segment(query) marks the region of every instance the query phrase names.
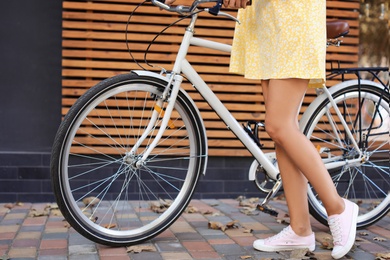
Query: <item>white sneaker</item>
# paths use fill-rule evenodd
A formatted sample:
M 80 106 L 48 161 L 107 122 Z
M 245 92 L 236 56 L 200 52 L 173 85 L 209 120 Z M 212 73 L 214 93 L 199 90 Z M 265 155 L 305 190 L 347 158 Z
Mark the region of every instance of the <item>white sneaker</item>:
M 343 199 L 345 203 L 345 207 L 344 211 L 340 214 L 334 215 L 328 217 L 328 222 L 331 233 L 333 237 L 333 241 L 334 247 L 331 254 L 334 259 L 338 259 L 342 257 L 348 253 L 354 244 L 356 235 L 356 229 L 358 212 L 359 208 L 356 204 L 347 200 Z
M 294 232 L 290 226 L 285 228 L 279 233 L 271 237 L 265 239 L 261 239 L 254 241 L 253 247 L 260 251 L 270 252 L 283 251 L 288 251 L 298 249 L 303 249 L 307 248 L 311 251 L 315 251 L 315 237 L 314 233 L 308 236 L 303 237 L 298 235 Z

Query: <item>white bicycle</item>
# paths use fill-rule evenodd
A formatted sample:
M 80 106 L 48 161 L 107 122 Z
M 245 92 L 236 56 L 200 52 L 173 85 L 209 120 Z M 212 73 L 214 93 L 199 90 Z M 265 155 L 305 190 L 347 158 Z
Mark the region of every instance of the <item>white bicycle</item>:
M 282 185 L 274 153 L 264 153 L 257 137 L 258 128 L 263 125 L 258 122 L 248 122 L 244 127 L 234 118 L 186 59 L 187 51 L 190 45 L 195 45 L 230 52 L 231 46 L 195 37 L 194 31 L 199 11 L 236 19 L 220 11 L 221 0 L 195 0 L 191 6 L 170 7 L 160 2 L 153 0 L 153 4 L 165 10 L 189 15 L 190 21 L 186 29 L 172 71 L 158 74 L 150 71 L 134 71 L 102 81 L 81 96 L 68 112 L 59 128 L 53 147 L 51 163 L 51 175 L 54 190 L 58 204 L 65 218 L 79 233 L 98 243 L 115 246 L 128 245 L 142 242 L 156 236 L 170 226 L 187 207 L 200 177 L 206 170 L 208 152 L 206 132 L 200 113 L 193 100 L 181 87 L 183 75 L 192 83 L 195 88 L 254 157 L 248 176 L 266 196 L 258 208 L 269 213 L 276 213 L 266 205 Z M 370 68 L 366 69 L 334 69 L 331 75 L 349 73 L 360 74 L 363 70 L 371 73 L 377 81 L 359 79 L 345 81 L 330 88 L 318 89 L 318 96 L 306 110 L 300 122 L 300 129 L 316 146 L 340 195 L 358 203 L 360 208 L 357 227 L 365 227 L 371 225 L 389 212 L 389 112 L 389 83 L 381 82 L 378 73 L 389 73 L 388 68 Z M 326 226 L 327 218 L 325 210 L 315 191 L 310 186 L 308 194 L 311 214 Z M 349 32 L 347 24 L 339 22 L 328 25 L 328 38 L 335 38 L 327 44 L 340 44 L 337 38 Z M 217 2 L 214 7 L 200 9 L 201 3 Z

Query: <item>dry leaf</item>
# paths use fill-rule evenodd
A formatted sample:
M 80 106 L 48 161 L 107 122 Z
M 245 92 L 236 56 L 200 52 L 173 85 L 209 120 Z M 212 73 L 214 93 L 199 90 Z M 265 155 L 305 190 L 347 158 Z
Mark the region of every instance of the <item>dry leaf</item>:
M 112 229 L 116 227 L 116 224 L 107 224 L 103 226 L 108 229 Z
M 283 192 L 282 194 L 281 194 L 278 196 L 273 199 L 275 200 L 285 200 L 285 196 Z
M 367 236 L 370 235 L 366 232 L 359 232 L 359 235 L 362 236 Z
M 89 197 L 85 198 L 81 201 L 83 202 L 85 206 L 93 206 L 97 205 L 100 201 L 100 199 L 95 197 Z
M 239 206 L 242 207 L 256 208 L 257 204 L 259 200 L 259 198 L 250 198 L 248 199 L 241 199 L 239 203 Z
M 156 248 L 152 245 L 138 245 L 134 246 L 131 246 L 126 248 L 127 252 L 128 253 L 132 252 L 137 253 L 141 253 L 143 251 L 151 252 L 155 252 L 156 250 Z
M 209 210 L 206 211 L 201 214 L 205 215 L 209 215 L 213 214 L 213 212 Z
M 226 224 L 226 227 L 229 228 L 236 228 L 239 227 L 235 224 L 239 222 L 236 220 L 234 221 L 232 221 Z
M 252 233 L 253 230 L 251 229 L 244 229 L 243 233 Z
M 69 223 L 65 221 L 64 222 L 64 227 L 66 228 L 70 228 L 71 227 Z
M 19 206 L 24 206 L 24 203 L 22 202 L 18 202 L 14 205 Z
M 50 209 L 47 208 L 43 209 L 33 209 L 35 208 L 31 209 L 28 216 L 30 217 L 34 217 L 49 216 L 50 212 Z
M 242 209 L 241 208 L 240 212 L 249 216 L 252 216 L 260 214 L 258 213 L 260 212 L 255 209 L 257 208 L 246 207 Z
M 374 256 L 376 256 L 376 260 L 390 260 L 390 252 L 388 253 L 378 253 Z
M 320 247 L 324 249 L 332 250 L 334 246 L 333 245 L 332 237 L 328 234 L 324 232 L 319 232 L 317 233 L 316 234 L 316 240 L 318 240 L 320 244 Z
M 245 200 L 247 198 L 244 196 L 239 196 L 239 198 L 238 196 L 236 200 L 241 201 Z
M 190 205 L 190 206 L 187 207 L 185 211 L 185 213 L 196 213 L 200 211 L 195 207 Z
M 51 209 L 59 209 L 59 208 L 57 203 L 49 203 L 51 204 L 47 204 L 45 208 L 53 210 Z
M 374 241 L 383 242 L 387 241 L 387 239 L 382 237 L 374 237 L 373 239 Z
M 324 249 L 332 250 L 334 246 L 333 243 L 325 241 L 323 241 L 320 246 L 323 250 Z
M 58 209 L 55 209 L 51 210 L 52 215 L 55 216 L 62 216 L 62 214 L 60 210 Z
M 280 224 L 290 224 L 290 219 L 288 218 L 279 218 L 275 220 L 277 221 L 276 222 Z
M 240 259 L 250 259 L 253 257 L 249 255 L 245 255 L 247 256 L 241 256 Z
M 160 199 L 159 201 L 155 201 L 150 203 L 150 208 L 153 212 L 158 213 L 162 213 L 164 212 L 171 206 L 172 202 L 171 200 L 166 200 Z
M 208 224 L 209 229 L 220 230 L 224 231 L 226 230 L 226 226 L 224 225 L 220 222 L 218 222 L 210 221 Z
M 11 203 L 8 203 L 4 205 L 5 208 L 12 209 L 15 205 Z
M 305 249 L 298 249 L 291 251 L 290 258 L 291 259 L 309 259 L 309 255 L 311 254 L 308 248 L 303 248 Z

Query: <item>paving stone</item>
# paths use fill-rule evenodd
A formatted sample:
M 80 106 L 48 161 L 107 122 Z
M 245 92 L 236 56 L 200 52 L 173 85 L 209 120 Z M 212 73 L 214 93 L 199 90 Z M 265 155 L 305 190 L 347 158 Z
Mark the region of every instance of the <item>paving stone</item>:
M 189 253 L 185 252 L 162 252 L 161 255 L 162 259 L 167 260 L 193 260 L 193 258 Z
M 238 245 L 234 244 L 223 244 L 221 245 L 215 245 L 211 246 L 220 254 L 227 255 L 238 255 L 243 254 L 247 251 Z
M 275 217 L 262 213 L 255 215 L 246 215 L 241 213 L 238 201 L 233 199 L 206 199 L 204 200 L 193 200 L 190 204 L 200 210 L 196 213 L 185 213 L 169 228 L 156 237 L 146 242 L 155 247 L 157 252 L 127 253 L 126 247 L 109 247 L 97 244 L 84 237 L 73 229 L 64 226 L 63 217 L 53 216 L 53 215 L 35 218 L 26 216 L 32 208 L 40 209 L 45 207 L 48 203 L 30 204 L 26 203 L 11 210 L 3 210 L 0 203 L 0 257 L 12 259 L 36 259 L 45 260 L 50 259 L 91 260 L 154 259 L 159 260 L 216 259 L 233 260 L 245 258 L 250 259 L 289 259 L 289 252 L 271 253 L 255 251 L 252 246 L 254 240 L 271 236 L 283 229 L 287 225 L 278 223 Z M 381 220 L 367 229 L 359 230 L 357 236 L 356 247 L 342 259 L 374 259 L 377 253 L 383 253 L 390 252 L 390 213 Z M 224 231 L 211 229 L 207 226 L 209 221 L 217 221 L 225 224 L 238 219 L 237 228 L 228 229 Z M 313 229 L 317 239 L 323 236 L 330 236 L 329 229 L 311 217 Z M 319 260 L 331 259 L 331 250 L 321 248 L 319 239 L 313 256 Z M 288 210 L 285 201 L 271 201 L 271 205 L 283 214 Z M 384 241 L 374 241 L 375 237 L 388 239 Z M 217 211 L 219 215 L 202 214 Z M 248 228 L 252 232 L 245 232 Z M 361 232 L 368 234 L 363 236 Z
M 64 232 L 60 233 L 45 233 L 42 235 L 42 239 L 44 240 L 57 239 L 67 239 L 69 235 L 68 233 L 63 233 Z
M 198 240 L 203 239 L 202 235 L 197 233 L 191 232 L 187 232 L 183 233 L 177 233 L 176 235 L 177 239 L 181 240 L 179 241 L 194 240 Z
M 156 248 L 157 246 L 159 252 L 171 252 L 186 251 L 184 247 L 178 242 L 159 242 L 157 243 L 156 244 Z
M 164 258 L 159 254 L 161 253 L 155 252 L 142 252 L 140 253 L 133 253 L 129 254 L 130 259 L 133 260 L 143 260 L 150 259 L 157 260 L 161 260 Z
M 73 245 L 69 246 L 69 255 L 79 255 L 96 254 L 97 252 L 97 250 L 95 245 Z

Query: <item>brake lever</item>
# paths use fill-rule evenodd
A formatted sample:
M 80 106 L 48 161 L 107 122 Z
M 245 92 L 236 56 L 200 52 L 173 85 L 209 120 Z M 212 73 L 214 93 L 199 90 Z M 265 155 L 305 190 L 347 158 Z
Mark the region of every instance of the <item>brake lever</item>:
M 235 17 L 227 13 L 221 11 L 217 14 L 223 16 L 224 16 L 233 20 L 239 24 L 241 24 L 241 22 Z

